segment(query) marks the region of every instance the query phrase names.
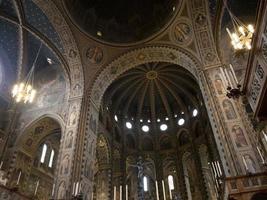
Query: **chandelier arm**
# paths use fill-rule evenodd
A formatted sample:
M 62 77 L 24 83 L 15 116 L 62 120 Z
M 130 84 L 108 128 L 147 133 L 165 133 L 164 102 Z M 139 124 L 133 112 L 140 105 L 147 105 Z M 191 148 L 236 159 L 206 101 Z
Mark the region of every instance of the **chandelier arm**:
M 237 18 L 233 13 L 227 4 L 227 0 L 223 0 L 224 5 L 229 14 L 234 27 L 234 29 L 237 29 L 239 26 L 243 26 L 246 30 L 247 28 L 242 21 Z
M 40 46 L 37 52 L 34 62 L 33 61 L 32 67 L 29 72 L 27 76 L 26 77 L 25 82 L 26 80 L 26 85 L 30 84 L 28 83 L 32 84 L 33 83 L 34 71 L 36 64 L 37 61 L 42 47 L 42 41 L 40 45 Z

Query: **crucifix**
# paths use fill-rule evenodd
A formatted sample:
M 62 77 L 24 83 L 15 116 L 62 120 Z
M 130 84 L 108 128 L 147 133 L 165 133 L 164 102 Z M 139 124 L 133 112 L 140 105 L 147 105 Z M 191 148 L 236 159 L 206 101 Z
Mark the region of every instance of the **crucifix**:
M 144 174 L 144 170 L 147 164 L 151 163 L 149 162 L 144 162 L 141 156 L 139 156 L 138 159 L 137 163 L 134 165 L 128 165 L 135 168 L 137 168 L 138 176 L 137 174 L 138 182 L 138 199 L 140 200 L 144 200 L 144 189 L 143 180 Z

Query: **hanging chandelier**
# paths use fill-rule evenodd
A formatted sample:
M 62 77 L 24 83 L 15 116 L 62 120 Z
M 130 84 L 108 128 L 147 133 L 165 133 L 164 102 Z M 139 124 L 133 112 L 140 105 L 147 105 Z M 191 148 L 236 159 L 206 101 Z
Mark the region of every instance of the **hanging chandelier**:
M 36 56 L 35 61 L 34 59 L 33 65 L 29 72 L 24 81 L 17 83 L 14 85 L 11 94 L 12 92 L 12 97 L 13 97 L 16 103 L 18 103 L 23 102 L 24 104 L 31 103 L 32 103 L 36 95 L 36 91 L 33 86 L 34 80 L 34 71 L 36 63 L 37 60 L 42 46 L 42 43 L 41 43 Z
M 236 76 L 233 68 L 231 64 L 229 64 L 229 68 L 227 67 L 220 67 L 220 77 L 222 81 L 222 83 L 227 92 L 226 95 L 229 98 L 236 99 L 240 99 L 238 98 L 244 95 L 243 89 L 242 91 L 241 86 L 241 85 L 238 80 Z
M 36 90 L 34 89 L 33 88 L 31 84 L 29 84 L 21 82 L 22 83 L 16 84 L 14 85 L 12 91 L 12 96 L 15 100 L 18 103 L 22 101 L 26 104 L 27 103 L 32 103 L 36 95 Z
M 226 30 L 231 40 L 231 43 L 233 47 L 236 51 L 241 50 L 249 50 L 252 48 L 251 44 L 254 31 L 254 29 L 253 25 L 249 24 L 250 25 L 244 25 L 231 11 L 227 5 L 227 0 L 224 0 L 225 7 L 229 14 L 233 27 L 233 31 L 231 32 L 228 27 Z

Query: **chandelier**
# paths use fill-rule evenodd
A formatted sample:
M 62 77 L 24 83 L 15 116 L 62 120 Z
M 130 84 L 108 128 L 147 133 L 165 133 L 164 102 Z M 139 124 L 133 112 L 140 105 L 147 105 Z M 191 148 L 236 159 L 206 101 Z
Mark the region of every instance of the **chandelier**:
M 12 92 L 11 91 L 13 99 L 14 97 L 15 102 L 19 103 L 22 102 L 26 104 L 27 103 L 32 103 L 36 95 L 36 91 L 33 86 L 34 78 L 34 71 L 36 63 L 37 60 L 42 46 L 42 42 L 39 48 L 35 59 L 33 63 L 33 65 L 29 72 L 24 81 L 16 83 L 13 87 Z
M 230 31 L 229 28 L 226 28 L 226 30 L 231 40 L 231 43 L 234 49 L 238 51 L 239 50 L 249 50 L 252 48 L 251 44 L 254 31 L 254 29 L 253 25 L 250 24 L 246 26 L 233 14 L 229 8 L 226 3 L 227 0 L 224 0 L 225 7 L 229 14 L 233 27 L 233 32 Z
M 222 81 L 222 83 L 224 87 L 227 91 L 226 95 L 228 98 L 237 99 L 241 96 L 245 95 L 244 94 L 243 90 L 241 89 L 241 85 L 238 80 L 233 69 L 232 65 L 230 63 L 229 68 L 225 67 L 220 67 L 220 77 Z
M 36 95 L 36 90 L 34 89 L 33 88 L 31 84 L 29 84 L 21 82 L 22 83 L 16 84 L 14 85 L 12 91 L 12 96 L 15 100 L 18 103 L 22 101 L 25 103 L 32 103 Z

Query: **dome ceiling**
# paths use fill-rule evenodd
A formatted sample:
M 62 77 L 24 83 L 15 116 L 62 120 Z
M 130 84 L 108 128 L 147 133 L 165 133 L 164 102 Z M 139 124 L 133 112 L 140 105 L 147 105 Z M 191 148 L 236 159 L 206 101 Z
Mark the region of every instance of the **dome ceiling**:
M 149 63 L 147 64 L 141 65 L 130 70 L 121 75 L 108 89 L 105 93 L 103 100 L 104 106 L 108 107 L 109 111 L 120 118 L 124 117 L 128 119 L 151 123 L 155 122 L 159 122 L 159 120 L 174 119 L 183 115 L 192 116 L 192 111 L 196 108 L 200 108 L 201 100 L 200 90 L 198 85 L 192 74 L 183 68 L 173 64 L 165 63 Z
M 175 14 L 180 0 L 138 0 L 129 1 L 121 0 L 112 1 L 108 0 L 95 0 L 87 1 L 65 0 L 66 7 L 76 24 L 87 33 L 94 37 L 109 43 L 133 43 L 147 38 L 162 29 Z

